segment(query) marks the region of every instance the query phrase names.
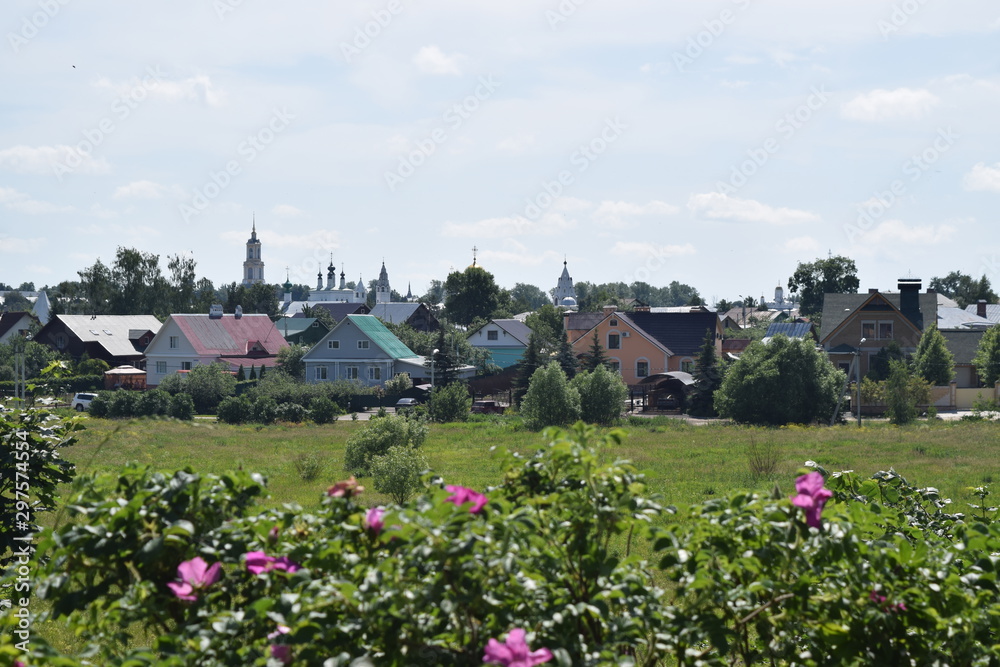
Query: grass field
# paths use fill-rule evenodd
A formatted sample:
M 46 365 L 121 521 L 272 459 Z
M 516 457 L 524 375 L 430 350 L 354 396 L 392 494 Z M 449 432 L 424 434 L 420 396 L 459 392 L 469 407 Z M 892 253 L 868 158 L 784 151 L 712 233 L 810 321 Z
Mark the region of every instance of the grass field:
M 832 471 L 851 469 L 865 476 L 891 467 L 918 486 L 935 486 L 959 504 L 973 499 L 968 489 L 1000 479 L 1000 426 L 992 423 L 931 422 L 900 429 L 881 422 L 859 429 L 855 426 L 765 429 L 725 425 L 691 426 L 681 421 L 661 418 L 623 427 L 629 435 L 623 444 L 606 452 L 609 458 L 628 459 L 648 474 L 651 491 L 662 494 L 664 503 L 683 506 L 717 495 L 746 490 L 770 491 L 776 483 L 790 494 L 796 469 L 812 459 Z M 213 423 L 139 420 L 118 422 L 90 418 L 78 444 L 64 451 L 67 458 L 77 463 L 79 473 L 118 472 L 130 461 L 164 471 L 189 466 L 197 472 L 220 472 L 238 467 L 267 476 L 272 504 L 291 502 L 313 507 L 327 486 L 346 476 L 342 468 L 345 441 L 365 423 L 343 421 L 330 425 L 231 426 Z M 481 489 L 500 482 L 502 460 L 490 450 L 495 447 L 526 452 L 544 444 L 540 434 L 511 428 L 510 424 L 502 422 L 432 425 L 423 452 L 434 472 L 450 482 Z M 302 481 L 293 462 L 298 455 L 315 453 L 324 461 L 324 471 L 312 482 Z M 773 474 L 752 474 L 748 456 L 751 451 L 774 461 Z M 367 499 L 374 504 L 386 501 L 368 487 Z

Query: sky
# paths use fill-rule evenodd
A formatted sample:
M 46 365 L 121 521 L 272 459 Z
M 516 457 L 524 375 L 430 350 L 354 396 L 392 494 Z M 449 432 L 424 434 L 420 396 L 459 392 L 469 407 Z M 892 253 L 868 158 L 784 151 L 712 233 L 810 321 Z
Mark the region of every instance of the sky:
M 476 260 L 506 288 L 522 282 L 553 289 L 565 259 L 575 281 L 693 285 L 709 301 L 771 294 L 802 263 L 837 254 L 855 259 L 862 288 L 895 289 L 897 277 L 939 277 L 956 270 L 1000 284 L 1000 131 L 996 111 L 1000 106 L 1000 8 L 994 0 L 795 1 L 511 0 L 489 3 L 449 0 L 381 0 L 341 3 L 306 0 L 176 0 L 165 2 L 6 0 L 0 21 L 0 70 L 5 92 L 0 109 L 0 282 L 58 284 L 99 260 L 110 264 L 119 245 L 160 255 L 193 255 L 199 275 L 219 285 L 240 280 L 247 238 L 255 220 L 268 282 L 316 283 L 316 272 L 330 263 L 367 283 L 385 262 L 393 289 L 417 293 Z

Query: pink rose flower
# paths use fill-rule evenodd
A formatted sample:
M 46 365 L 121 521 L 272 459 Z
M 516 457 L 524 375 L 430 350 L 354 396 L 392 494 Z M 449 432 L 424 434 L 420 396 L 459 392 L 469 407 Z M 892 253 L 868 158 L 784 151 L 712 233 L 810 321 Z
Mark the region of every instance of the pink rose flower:
M 451 485 L 447 485 L 445 489 L 453 494 L 446 499 L 446 502 L 451 502 L 459 507 L 466 503 L 472 502 L 469 512 L 475 514 L 479 513 L 488 501 L 486 496 L 466 487 Z
M 331 497 L 350 497 L 354 495 L 358 495 L 364 491 L 364 487 L 358 484 L 358 483 L 353 475 L 346 480 L 336 483 L 327 490 L 327 495 Z
M 380 533 L 384 526 L 384 522 L 383 517 L 386 511 L 382 508 L 372 508 L 368 510 L 363 521 L 363 526 L 377 535 Z
M 486 647 L 483 659 L 483 663 L 495 663 L 507 667 L 530 667 L 547 662 L 553 658 L 550 649 L 542 648 L 531 652 L 525 640 L 525 630 L 516 627 L 510 631 L 503 645 L 495 639 L 490 639 Z
M 294 573 L 302 567 L 285 556 L 279 557 L 274 557 L 266 555 L 264 551 L 256 551 L 245 553 L 244 559 L 249 572 L 256 575 L 273 570 L 279 570 Z
M 820 516 L 826 501 L 832 496 L 832 492 L 823 487 L 824 479 L 822 474 L 814 471 L 799 477 L 796 481 L 796 489 L 799 494 L 791 498 L 793 504 L 804 509 L 807 525 L 818 528 L 821 524 Z
M 292 653 L 291 646 L 285 645 L 281 645 L 271 644 L 270 649 L 271 657 L 279 661 L 284 665 L 288 665 L 292 664 Z
M 197 597 L 197 592 L 217 582 L 221 576 L 221 563 L 214 563 L 211 567 L 199 556 L 180 564 L 177 569 L 179 581 L 166 584 L 179 599 L 187 601 L 195 601 Z

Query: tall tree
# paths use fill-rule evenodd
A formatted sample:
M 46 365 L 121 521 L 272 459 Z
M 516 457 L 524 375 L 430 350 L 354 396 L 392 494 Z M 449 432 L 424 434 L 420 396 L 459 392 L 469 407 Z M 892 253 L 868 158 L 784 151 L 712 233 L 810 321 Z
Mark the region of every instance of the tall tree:
M 530 385 L 530 381 L 536 370 L 545 364 L 545 357 L 542 355 L 538 339 L 535 333 L 530 333 L 528 343 L 519 363 L 518 373 L 515 379 L 513 389 L 513 400 L 515 405 L 520 405 L 522 399 L 525 395 Z
M 607 366 L 608 362 L 608 358 L 602 345 L 601 345 L 597 331 L 595 329 L 590 347 L 581 360 L 580 367 L 582 371 L 592 371 L 600 366 Z
M 800 295 L 799 311 L 802 315 L 813 316 L 822 314 L 824 293 L 857 293 L 859 283 L 855 262 L 850 258 L 838 255 L 808 263 L 800 263 L 788 282 L 789 291 Z
M 986 330 L 981 339 L 973 361 L 980 379 L 986 387 L 993 387 L 1000 378 L 1000 327 L 995 326 Z
M 523 283 L 516 283 L 514 287 L 510 290 L 511 308 L 514 313 L 518 313 L 530 311 L 534 311 L 543 306 L 552 302 L 551 298 L 537 286 Z
M 169 284 L 172 289 L 171 302 L 171 313 L 190 313 L 194 311 L 197 282 L 195 270 L 195 261 L 193 257 L 178 255 L 168 256 Z
M 525 323 L 537 338 L 540 348 L 545 352 L 552 353 L 558 349 L 560 337 L 563 337 L 563 313 L 551 304 L 545 303 L 535 312 L 526 317 Z
M 993 291 L 989 279 L 984 274 L 978 281 L 970 276 L 957 271 L 953 271 L 943 278 L 935 277 L 930 280 L 929 287 L 946 296 L 953 299 L 963 308 L 976 303 L 981 299 L 989 303 L 995 303 L 999 300 L 997 294 Z
M 933 385 L 948 385 L 955 376 L 953 354 L 949 351 L 944 337 L 935 324 L 931 324 L 924 330 L 913 359 L 913 370 L 914 374 Z
M 714 404 L 714 395 L 722 383 L 722 374 L 716 352 L 714 333 L 708 330 L 701 346 L 693 375 L 694 379 L 694 388 L 691 399 L 689 409 L 690 414 L 697 417 L 712 417 L 716 415 Z
M 110 269 L 98 259 L 93 266 L 79 271 L 81 296 L 85 299 L 86 312 L 93 314 L 112 314 L 111 307 L 111 300 L 114 289 Z
M 462 272 L 455 271 L 448 275 L 445 285 L 446 294 L 445 301 L 445 308 L 448 319 L 457 324 L 467 327 L 475 318 L 492 319 L 501 304 L 501 291 L 495 282 L 492 274 L 477 266 L 470 266 Z
M 434 382 L 435 386 L 446 386 L 455 381 L 458 362 L 446 337 L 444 328 L 439 329 L 436 347 L 436 352 L 432 352 Z
M 900 361 L 905 360 L 906 356 L 898 342 L 892 339 L 876 354 L 870 358 L 869 366 L 869 370 L 865 377 L 875 382 L 885 381 L 889 376 L 892 361 Z

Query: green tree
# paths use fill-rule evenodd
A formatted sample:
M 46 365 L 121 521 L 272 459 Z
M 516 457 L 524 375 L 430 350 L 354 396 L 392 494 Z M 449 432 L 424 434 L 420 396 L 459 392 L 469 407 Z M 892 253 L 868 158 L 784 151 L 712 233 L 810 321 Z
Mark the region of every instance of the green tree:
M 917 413 L 917 404 L 929 403 L 931 395 L 931 386 L 926 380 L 911 372 L 909 365 L 904 361 L 891 361 L 889 376 L 885 382 L 885 386 L 883 394 L 886 405 L 886 413 L 891 423 L 898 425 L 908 424 L 915 420 Z
M 318 305 L 311 306 L 307 305 L 302 308 L 302 315 L 307 318 L 315 318 L 327 326 L 331 330 L 336 326 L 336 322 L 329 310 Z
M 370 473 L 373 458 L 387 454 L 391 447 L 400 447 L 419 448 L 427 437 L 427 425 L 419 420 L 411 420 L 399 416 L 389 415 L 382 418 L 370 420 L 348 439 L 345 450 L 344 469 L 357 475 L 366 475 Z
M 889 377 L 891 361 L 903 361 L 907 357 L 898 342 L 892 339 L 875 355 L 870 358 L 869 366 L 869 370 L 865 377 L 875 382 L 880 382 L 885 380 Z
M 553 353 L 558 349 L 560 337 L 563 333 L 563 312 L 547 302 L 535 312 L 527 316 L 525 323 L 531 330 L 536 337 L 540 348 L 545 353 Z
M 566 334 L 563 330 L 561 337 L 557 354 L 556 359 L 560 366 L 566 374 L 568 378 L 572 379 L 578 373 L 579 364 L 575 354 Z
M 515 405 L 520 405 L 523 398 L 529 388 L 531 379 L 537 369 L 545 365 L 545 359 L 541 353 L 539 343 L 533 331 L 529 336 L 528 344 L 518 365 L 518 373 L 514 381 L 512 397 Z
M 949 351 L 944 337 L 933 322 L 924 330 L 913 359 L 913 370 L 915 375 L 934 385 L 948 385 L 955 376 L 953 354 Z
M 857 275 L 857 269 L 854 261 L 847 257 L 838 255 L 825 259 L 818 259 L 811 263 L 800 263 L 788 282 L 789 292 L 800 294 L 799 309 L 801 314 L 805 316 L 821 315 L 825 293 L 856 293 L 860 284 Z
M 715 394 L 715 407 L 720 415 L 742 423 L 769 425 L 780 425 L 828 420 L 834 409 L 845 375 L 831 364 L 825 354 L 817 350 L 811 340 L 790 338 L 778 334 L 767 343 L 753 342 L 728 369 L 721 386 Z
M 595 330 L 593 334 L 591 345 L 587 352 L 583 356 L 580 363 L 581 370 L 586 371 L 591 371 L 600 366 L 607 366 L 608 359 L 604 349 L 599 340 L 598 332 Z
M 8 292 L 3 301 L 3 308 L 9 312 L 30 312 L 32 308 L 31 302 L 18 290 Z
M 305 378 L 305 364 L 303 359 L 305 354 L 309 351 L 310 346 L 301 344 L 294 344 L 279 350 L 276 358 L 276 362 L 279 368 L 295 379 L 303 382 Z
M 388 495 L 395 504 L 403 504 L 421 487 L 420 476 L 428 468 L 427 461 L 414 448 L 406 446 L 392 446 L 384 455 L 372 457 L 371 468 L 373 479 L 373 486 L 375 491 Z
M 392 395 L 398 395 L 412 388 L 413 384 L 410 376 L 406 373 L 398 373 L 392 378 L 384 382 L 384 388 L 387 394 Z
M 223 398 L 233 395 L 235 390 L 236 378 L 228 369 L 228 365 L 220 363 L 196 366 L 187 373 L 182 382 L 182 391 L 190 395 L 199 414 L 209 413 L 215 409 Z
M 237 371 L 236 378 L 237 382 L 242 382 L 246 380 L 246 375 L 244 367 L 241 363 Z
M 192 256 L 186 257 L 178 254 L 173 256 L 168 256 L 169 285 L 172 290 L 171 299 L 171 313 L 188 313 L 195 312 L 195 296 L 197 289 L 197 279 L 195 270 L 196 264 Z
M 712 417 L 716 415 L 714 404 L 714 394 L 722 385 L 722 374 L 716 352 L 714 333 L 710 329 L 706 334 L 700 349 L 693 375 L 694 385 L 689 406 L 689 413 L 697 417 Z
M 459 364 L 445 335 L 445 330 L 442 328 L 439 332 L 435 351 L 431 350 L 431 358 L 433 365 L 428 361 L 427 368 L 433 368 L 434 386 L 446 386 L 455 381 L 457 374 L 457 368 Z
M 591 371 L 586 371 L 576 375 L 568 385 L 578 391 L 580 399 L 580 418 L 589 423 L 608 425 L 618 420 L 624 408 L 624 403 L 628 396 L 628 388 L 619 374 L 608 369 L 602 365 Z
M 428 413 L 433 420 L 440 423 L 463 422 L 468 421 L 472 400 L 466 383 L 457 381 L 444 386 L 436 386 L 430 396 L 428 403 Z
M 985 386 L 993 388 L 1000 377 L 1000 327 L 995 326 L 986 330 L 980 340 L 973 362 L 980 379 Z
M 548 426 L 564 426 L 579 419 L 581 411 L 581 403 L 579 391 L 570 385 L 565 374 L 556 362 L 552 362 L 545 366 L 537 369 L 531 379 L 529 388 L 521 404 L 521 413 L 528 428 L 536 430 Z
M 445 309 L 449 320 L 459 325 L 468 326 L 475 318 L 492 319 L 502 302 L 500 289 L 495 282 L 492 274 L 477 266 L 471 266 L 462 272 L 455 271 L 449 274 L 445 283 Z
M 975 304 L 981 299 L 989 303 L 996 303 L 998 298 L 985 274 L 978 281 L 970 276 L 954 270 L 944 277 L 935 277 L 930 280 L 929 287 L 946 296 L 955 300 L 961 308 L 965 308 L 969 305 Z
M 514 313 L 519 313 L 537 310 L 544 305 L 551 304 L 551 300 L 548 295 L 535 285 L 520 283 L 516 283 L 514 287 L 510 290 L 511 306 Z

